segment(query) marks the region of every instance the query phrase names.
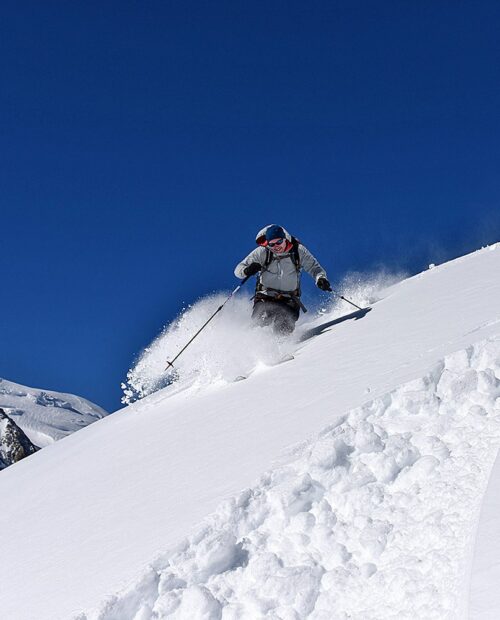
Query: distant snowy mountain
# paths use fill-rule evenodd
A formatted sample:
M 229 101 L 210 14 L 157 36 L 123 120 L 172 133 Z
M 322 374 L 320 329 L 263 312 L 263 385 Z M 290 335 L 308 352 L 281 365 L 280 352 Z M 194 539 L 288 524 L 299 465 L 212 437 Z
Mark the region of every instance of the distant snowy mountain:
M 36 452 L 37 448 L 28 438 L 25 434 L 6 414 L 4 410 L 0 408 L 0 470 Z
M 361 306 L 371 303 L 371 312 L 354 313 L 342 302 L 327 303 L 315 316 L 306 315 L 293 338 L 284 341 L 249 325 L 249 298 L 234 299 L 179 361 L 177 380 L 164 388 L 163 366 L 218 304 L 217 295 L 194 305 L 146 350 L 128 376 L 124 398 L 146 397 L 1 472 L 0 481 L 2 543 L 0 610 L 3 617 L 19 620 L 429 620 L 490 620 L 499 616 L 491 597 L 500 579 L 500 533 L 483 527 L 480 514 L 499 519 L 492 497 L 500 497 L 500 479 L 490 477 L 500 444 L 500 248 L 497 244 L 389 286 L 373 286 L 373 280 L 354 282 L 340 292 Z M 478 565 L 475 548 L 487 549 Z M 295 358 L 278 362 L 292 352 Z M 235 383 L 238 374 L 249 378 Z
M 38 447 L 44 447 L 106 416 L 107 412 L 98 406 L 85 399 L 78 396 L 23 386 L 0 378 L 0 406 L 10 418 L 27 436 L 32 443 Z

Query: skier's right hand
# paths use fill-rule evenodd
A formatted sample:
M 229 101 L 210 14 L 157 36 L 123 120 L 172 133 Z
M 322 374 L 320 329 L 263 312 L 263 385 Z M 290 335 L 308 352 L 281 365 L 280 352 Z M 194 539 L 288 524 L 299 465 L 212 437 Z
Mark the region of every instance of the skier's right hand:
M 243 272 L 246 276 L 250 276 L 254 275 L 260 271 L 261 271 L 262 267 L 260 263 L 258 263 L 254 262 L 245 268 Z

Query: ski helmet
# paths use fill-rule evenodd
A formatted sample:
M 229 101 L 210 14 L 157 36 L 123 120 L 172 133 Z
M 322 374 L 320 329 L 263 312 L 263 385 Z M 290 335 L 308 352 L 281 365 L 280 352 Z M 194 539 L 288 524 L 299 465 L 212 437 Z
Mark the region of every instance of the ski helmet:
M 266 241 L 270 241 L 273 239 L 285 238 L 286 236 L 284 229 L 280 226 L 276 225 L 271 225 L 266 231 L 265 238 L 266 236 Z

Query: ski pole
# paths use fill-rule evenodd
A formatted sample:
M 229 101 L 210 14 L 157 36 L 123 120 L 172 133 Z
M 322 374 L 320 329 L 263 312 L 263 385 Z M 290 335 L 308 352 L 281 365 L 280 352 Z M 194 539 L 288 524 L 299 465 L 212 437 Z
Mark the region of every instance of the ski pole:
M 341 299 L 345 301 L 355 307 L 360 310 L 362 310 L 364 309 L 354 303 L 343 296 L 336 293 L 330 288 L 329 291 L 330 292 L 337 296 Z
M 240 289 L 251 276 L 246 276 L 221 305 L 210 317 L 204 324 L 192 337 L 176 356 L 174 358 L 171 362 L 167 360 L 167 365 L 165 369 L 166 370 L 170 369 L 174 363 L 193 341 L 210 322 L 222 309 L 226 304 Z

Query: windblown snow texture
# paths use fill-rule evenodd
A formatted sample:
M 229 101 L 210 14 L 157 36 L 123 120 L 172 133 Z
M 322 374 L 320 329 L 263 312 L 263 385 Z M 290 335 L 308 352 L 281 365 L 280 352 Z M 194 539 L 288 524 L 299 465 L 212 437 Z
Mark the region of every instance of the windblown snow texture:
M 179 620 L 194 619 L 252 620 L 257 618 L 327 620 L 398 620 L 458 618 L 461 612 L 463 579 L 482 495 L 500 440 L 500 338 L 495 338 L 448 356 L 428 374 L 354 410 L 311 441 L 297 448 L 290 463 L 264 474 L 258 484 L 226 502 L 175 550 L 149 568 L 128 591 L 107 601 L 97 613 L 79 616 L 80 620 L 165 619 Z

